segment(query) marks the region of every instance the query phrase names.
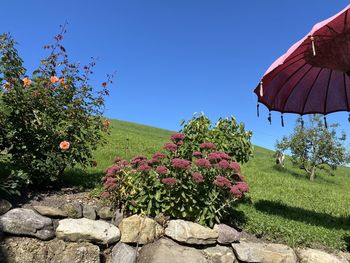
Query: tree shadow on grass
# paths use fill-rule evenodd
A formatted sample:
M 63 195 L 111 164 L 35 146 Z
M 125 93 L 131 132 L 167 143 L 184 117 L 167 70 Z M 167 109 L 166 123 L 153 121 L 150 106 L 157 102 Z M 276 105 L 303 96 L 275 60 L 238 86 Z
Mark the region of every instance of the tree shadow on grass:
M 309 176 L 303 170 L 297 171 L 284 167 L 282 167 L 278 165 L 274 165 L 273 169 L 277 171 L 286 175 L 286 176 L 290 175 L 297 179 L 298 179 L 310 182 Z M 324 176 L 326 176 L 324 171 L 318 171 L 322 173 L 322 176 L 316 176 L 315 181 L 320 181 L 331 184 L 334 184 L 334 181 L 329 179 Z
M 280 202 L 265 200 L 260 200 L 254 205 L 257 210 L 268 214 L 275 215 L 289 219 L 302 222 L 312 225 L 320 226 L 331 229 L 350 229 L 350 217 L 337 217 L 324 213 L 317 212 L 308 210 L 303 208 L 294 207 L 284 204 Z
M 82 169 L 75 168 L 73 169 L 68 169 L 64 174 L 61 181 L 62 186 L 69 186 L 69 187 L 73 186 L 82 187 L 87 189 L 91 189 L 95 187 L 99 184 L 101 183 L 101 179 L 104 175 L 104 173 L 100 171 L 86 171 Z
M 345 241 L 346 247 L 346 249 L 349 253 L 350 251 L 350 236 L 344 236 L 343 239 Z

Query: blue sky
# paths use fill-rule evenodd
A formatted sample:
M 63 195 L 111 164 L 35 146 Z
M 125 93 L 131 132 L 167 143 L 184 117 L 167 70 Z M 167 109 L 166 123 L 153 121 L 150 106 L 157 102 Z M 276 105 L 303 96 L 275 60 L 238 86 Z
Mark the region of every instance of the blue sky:
M 68 31 L 63 42 L 72 60 L 87 63 L 91 56 L 99 58 L 92 82 L 99 86 L 107 73 L 117 71 L 111 95 L 107 100 L 107 117 L 135 122 L 178 131 L 181 120 L 191 118 L 194 112 L 204 112 L 213 120 L 223 117 L 234 115 L 238 121 L 243 121 L 248 129 L 253 131 L 253 143 L 272 149 L 276 140 L 285 134 L 289 134 L 293 127 L 295 115 L 285 116 L 285 128 L 280 127 L 280 114 L 274 113 L 272 117 L 273 124 L 269 125 L 267 120 L 268 112 L 262 105 L 260 108 L 261 118 L 256 117 L 256 97 L 253 90 L 266 70 L 272 62 L 309 31 L 314 24 L 336 13 L 350 3 L 342 0 L 305 0 L 267 0 L 263 1 L 231 0 L 148 0 L 54 1 L 40 0 L 30 1 L 12 0 L 1 3 L 0 32 L 11 32 L 19 44 L 18 48 L 25 61 L 25 66 L 31 71 L 45 54 L 42 46 L 50 42 L 63 22 L 68 20 Z M 330 116 L 329 121 L 338 121 L 349 136 L 350 134 L 347 113 L 338 113 Z

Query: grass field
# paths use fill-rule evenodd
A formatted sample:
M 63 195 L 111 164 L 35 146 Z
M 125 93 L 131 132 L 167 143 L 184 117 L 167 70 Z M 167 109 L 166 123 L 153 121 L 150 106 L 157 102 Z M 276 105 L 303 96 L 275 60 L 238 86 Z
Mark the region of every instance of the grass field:
M 277 169 L 274 165 L 273 152 L 256 146 L 253 157 L 242 169 L 250 187 L 250 201 L 236 207 L 238 217 L 235 221 L 247 231 L 267 239 L 285 243 L 292 246 L 305 246 L 317 248 L 350 250 L 350 168 L 340 167 L 337 171 L 335 176 L 330 176 L 324 173 L 319 175 L 314 182 L 310 182 L 300 169 L 294 168 L 287 157 L 285 169 Z M 112 132 L 108 137 L 108 143 L 96 151 L 95 155 L 98 165 L 94 168 L 90 168 L 84 171 L 80 169 L 68 170 L 65 176 L 65 181 L 70 184 L 74 184 L 97 189 L 105 168 L 110 165 L 115 156 L 120 156 L 124 158 L 129 158 L 138 154 L 150 155 L 161 148 L 164 143 L 169 139 L 170 131 L 150 127 L 131 123 L 112 120 Z

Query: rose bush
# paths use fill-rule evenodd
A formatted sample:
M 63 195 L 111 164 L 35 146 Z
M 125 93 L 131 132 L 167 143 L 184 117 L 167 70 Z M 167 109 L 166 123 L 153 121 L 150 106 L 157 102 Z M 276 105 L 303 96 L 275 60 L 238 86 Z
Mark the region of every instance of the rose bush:
M 142 213 L 152 216 L 162 213 L 173 218 L 180 218 L 197 222 L 201 224 L 211 226 L 220 221 L 229 209 L 248 192 L 248 186 L 240 172 L 240 166 L 228 153 L 217 150 L 218 146 L 211 142 L 206 142 L 195 146 L 198 151 L 193 152 L 189 158 L 183 156 L 186 137 L 185 133 L 177 133 L 171 136 L 172 142 L 165 144 L 164 148 L 165 152 L 156 152 L 150 160 L 143 156 L 136 156 L 130 161 L 116 159 L 115 163 L 106 170 L 106 175 L 103 180 L 105 190 L 102 195 L 120 208 L 132 213 Z
M 85 166 L 91 164 L 92 152 L 103 140 L 103 134 L 108 131 L 108 126 L 102 115 L 104 110 L 104 98 L 108 93 L 107 84 L 111 82 L 110 75 L 107 81 L 103 82 L 100 89 L 94 89 L 89 82 L 95 62 L 93 61 L 88 65 L 82 68 L 78 64 L 69 62 L 68 56 L 65 49 L 61 43 L 65 30 L 62 26 L 62 32 L 54 38 L 54 43 L 43 47 L 49 51 L 48 57 L 42 60 L 38 69 L 37 68 L 30 77 L 22 65 L 23 62 L 15 47 L 15 42 L 9 34 L 0 35 L 0 82 L 3 88 L 0 92 L 0 117 L 1 121 L 0 144 L 0 152 L 5 149 L 9 149 L 9 153 L 15 166 L 29 175 L 32 182 L 38 185 L 46 185 L 58 180 L 66 167 L 78 164 Z

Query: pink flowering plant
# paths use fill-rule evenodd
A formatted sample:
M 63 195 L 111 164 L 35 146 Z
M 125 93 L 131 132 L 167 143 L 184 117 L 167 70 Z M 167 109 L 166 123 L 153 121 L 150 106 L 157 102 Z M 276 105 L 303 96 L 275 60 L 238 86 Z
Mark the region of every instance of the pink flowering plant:
M 142 213 L 152 216 L 162 213 L 173 218 L 180 218 L 197 222 L 201 224 L 211 226 L 220 221 L 232 206 L 244 197 L 249 190 L 248 186 L 241 174 L 240 165 L 227 153 L 219 150 L 217 145 L 209 141 L 196 145 L 196 150 L 189 158 L 183 155 L 186 137 L 185 133 L 176 133 L 171 136 L 171 142 L 165 144 L 162 152 L 157 152 L 149 159 L 143 156 L 136 156 L 131 161 L 119 160 L 106 170 L 106 175 L 103 180 L 105 190 L 102 195 L 126 211 L 132 213 Z
M 0 141 L 0 152 L 7 148 L 15 166 L 28 174 L 32 182 L 38 185 L 47 185 L 58 180 L 67 166 L 82 165 L 83 167 L 91 164 L 93 150 L 103 141 L 104 135 L 108 130 L 109 121 L 103 119 L 104 105 L 104 99 L 109 93 L 107 86 L 111 81 L 111 76 L 107 76 L 107 81 L 102 83 L 100 87 L 94 88 L 90 83 L 91 74 L 95 65 L 94 61 L 83 67 L 76 63 L 71 63 L 62 42 L 65 31 L 64 25 L 61 32 L 55 36 L 53 44 L 45 45 L 44 48 L 48 53 L 47 57 L 41 61 L 39 67 L 30 75 L 23 66 L 23 62 L 16 49 L 16 43 L 9 34 L 0 34 L 0 118 L 1 122 Z

